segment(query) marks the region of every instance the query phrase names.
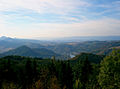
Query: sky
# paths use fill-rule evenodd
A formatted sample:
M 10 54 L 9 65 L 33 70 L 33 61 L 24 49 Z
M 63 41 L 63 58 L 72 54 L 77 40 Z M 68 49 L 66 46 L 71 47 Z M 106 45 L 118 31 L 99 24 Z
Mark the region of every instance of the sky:
M 0 0 L 0 36 L 4 36 L 22 38 L 26 38 L 47 37 L 51 38 L 58 37 L 62 37 L 81 36 L 120 36 L 120 0 Z

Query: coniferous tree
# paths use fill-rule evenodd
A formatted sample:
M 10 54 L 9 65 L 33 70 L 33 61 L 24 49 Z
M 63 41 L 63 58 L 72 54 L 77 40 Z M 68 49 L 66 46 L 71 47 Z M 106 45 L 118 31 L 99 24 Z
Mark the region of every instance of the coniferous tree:
M 26 82 L 26 86 L 29 88 L 32 84 L 33 80 L 33 71 L 32 64 L 31 60 L 27 60 L 25 66 L 25 76 L 26 80 L 25 78 Z
M 33 62 L 33 75 L 34 81 L 36 81 L 38 76 L 37 68 L 37 64 L 35 59 Z
M 77 65 L 75 65 L 74 78 L 74 80 L 75 84 L 73 85 L 75 89 L 86 89 L 86 88 L 89 83 L 90 76 L 92 73 L 92 66 L 90 62 L 89 62 L 87 58 L 85 58 L 87 59 L 83 61 L 79 61 Z
M 88 84 L 90 75 L 92 72 L 92 66 L 88 60 L 87 58 L 83 63 L 83 65 L 81 69 L 81 78 L 80 79 L 83 86 L 82 88 L 85 89 L 86 85 Z

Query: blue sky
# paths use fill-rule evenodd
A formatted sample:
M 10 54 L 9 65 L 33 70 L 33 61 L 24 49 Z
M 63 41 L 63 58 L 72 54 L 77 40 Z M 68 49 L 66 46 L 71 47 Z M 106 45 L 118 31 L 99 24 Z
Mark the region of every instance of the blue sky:
M 116 36 L 120 35 L 120 0 L 0 0 L 0 25 L 1 29 L 0 32 L 0 36 L 4 35 L 6 36 L 22 38 L 26 38 L 45 37 L 61 37 L 80 36 Z

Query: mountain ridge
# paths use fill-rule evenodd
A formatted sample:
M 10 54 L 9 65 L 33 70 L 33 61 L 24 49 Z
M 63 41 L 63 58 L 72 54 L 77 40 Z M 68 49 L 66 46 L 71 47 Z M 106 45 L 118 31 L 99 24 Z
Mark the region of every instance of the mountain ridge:
M 1 57 L 12 55 L 23 56 L 28 56 L 26 57 L 30 56 L 28 57 L 34 57 L 47 58 L 51 58 L 53 56 L 59 56 L 61 55 L 57 54 L 50 50 L 43 48 L 37 49 L 37 50 L 33 48 L 33 49 L 28 47 L 24 45 L 22 46 L 21 46 L 15 49 L 10 50 L 7 52 L 5 52 L 1 54 L 0 53 Z M 43 51 L 44 51 L 44 52 L 43 53 Z

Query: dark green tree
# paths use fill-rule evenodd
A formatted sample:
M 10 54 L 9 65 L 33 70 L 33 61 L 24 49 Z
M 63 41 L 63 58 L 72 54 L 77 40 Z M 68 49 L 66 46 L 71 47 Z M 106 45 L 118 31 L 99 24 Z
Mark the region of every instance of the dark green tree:
M 99 76 L 99 77 L 98 81 L 102 89 L 120 89 L 120 50 L 114 50 L 110 55 L 105 58 L 104 59 L 101 63 L 100 65 L 101 65 Z
M 31 60 L 27 60 L 25 66 L 25 75 L 26 85 L 28 88 L 31 87 L 31 86 L 33 82 L 33 71 L 32 64 Z
M 91 63 L 89 62 L 87 58 L 85 58 L 87 59 L 83 61 L 79 61 L 77 65 L 75 65 L 74 74 L 74 82 L 75 80 L 74 88 L 77 89 L 86 89 L 89 83 L 90 78 L 93 70 L 92 67 Z
M 37 65 L 37 63 L 35 59 L 34 58 L 33 65 L 33 75 L 34 81 L 36 81 L 38 76 Z

